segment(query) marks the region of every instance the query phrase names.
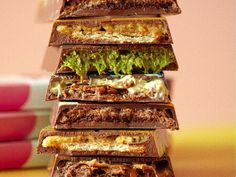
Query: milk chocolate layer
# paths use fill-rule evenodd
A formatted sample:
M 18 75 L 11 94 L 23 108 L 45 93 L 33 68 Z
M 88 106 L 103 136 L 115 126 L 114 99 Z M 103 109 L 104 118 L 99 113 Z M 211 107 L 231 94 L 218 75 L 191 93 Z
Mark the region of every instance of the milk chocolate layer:
M 86 80 L 82 80 L 76 75 L 52 75 L 48 88 L 46 100 L 55 100 L 57 99 L 63 101 L 89 101 L 112 102 L 159 102 L 170 103 L 169 92 L 162 75 L 125 75 L 115 76 L 117 75 L 109 76 L 106 75 L 102 76 L 94 76 L 90 75 Z
M 119 103 L 121 104 L 113 103 L 100 104 L 94 103 L 87 103 L 65 102 L 60 102 L 57 109 L 56 113 L 52 118 L 52 123 L 55 129 L 61 129 L 157 129 L 164 128 L 175 130 L 179 128 L 175 113 L 174 106 L 171 104 L 147 103 Z
M 152 15 L 169 14 L 169 15 L 173 14 L 177 14 L 181 13 L 181 11 L 176 1 L 177 0 L 144 0 L 146 1 L 140 0 L 105 0 L 101 1 L 85 0 L 84 1 L 78 0 L 65 0 L 61 7 L 60 18 L 71 18 L 89 16 L 106 16 L 111 15 L 109 16 L 120 15 Z
M 103 130 L 95 131 L 83 130 L 85 131 L 67 130 L 65 131 L 52 129 L 51 127 L 47 127 L 41 131 L 39 138 L 38 153 L 57 153 L 62 155 L 83 156 L 122 156 L 145 157 L 161 157 L 165 153 L 167 148 L 169 144 L 169 138 L 167 132 L 164 130 L 136 131 L 128 130 L 130 131 L 122 130 Z
M 113 157 L 114 158 L 108 157 L 75 157 L 61 156 L 57 156 L 54 162 L 54 166 L 51 177 L 75 177 L 79 176 L 88 177 L 94 176 L 99 177 L 112 177 L 116 176 L 129 177 L 174 177 L 174 175 L 169 156 L 164 156 L 160 158 L 135 158 L 129 157 L 125 158 Z
M 53 28 L 49 44 L 52 46 L 73 44 L 171 44 L 172 40 L 171 36 L 166 19 L 163 17 L 150 17 L 136 18 L 132 17 L 128 18 L 118 18 L 111 17 L 107 18 L 89 18 L 85 19 L 63 20 L 58 20 L 54 22 Z

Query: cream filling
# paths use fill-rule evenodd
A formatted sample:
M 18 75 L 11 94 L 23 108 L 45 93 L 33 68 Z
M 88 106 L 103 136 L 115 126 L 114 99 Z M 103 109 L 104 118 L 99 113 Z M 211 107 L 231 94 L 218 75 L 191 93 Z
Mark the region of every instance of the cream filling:
M 144 36 L 132 36 L 124 35 L 116 33 L 110 34 L 101 34 L 97 33 L 93 34 L 87 34 L 85 35 L 81 33 L 83 32 L 74 32 L 73 34 L 72 32 L 72 37 L 75 38 L 86 39 L 101 40 L 119 42 L 140 42 L 138 43 L 147 42 L 152 42 L 158 37 Z
M 70 105 L 74 106 L 80 104 L 76 102 L 65 102 L 61 101 L 59 102 L 58 103 L 58 108 L 62 106 L 66 106 Z
M 131 87 L 139 82 L 139 80 L 142 81 L 139 79 L 134 78 L 132 75 L 126 75 L 126 76 L 119 78 L 110 79 L 104 78 L 100 79 L 96 78 L 91 78 L 89 82 L 89 85 L 106 85 L 110 86 L 114 88 L 117 88 L 122 89 Z
M 66 137 L 58 136 L 49 136 L 44 139 L 42 143 L 42 146 L 46 148 L 48 147 L 52 147 L 70 151 L 93 151 L 97 150 L 104 151 L 108 151 L 129 152 L 135 152 L 140 153 L 144 152 L 145 148 L 144 145 L 131 144 L 134 143 L 141 143 L 147 141 L 148 137 L 149 136 L 119 136 L 114 139 L 108 138 L 97 138 L 94 136 L 88 135 L 83 136 L 79 135 L 81 136 L 70 136 Z
M 122 89 L 126 89 L 128 90 L 128 94 L 131 95 L 139 94 L 148 95 L 152 98 L 158 98 L 162 100 L 163 100 L 168 96 L 169 92 L 163 80 L 164 79 L 158 78 L 153 80 L 148 82 L 148 81 L 142 79 L 138 79 L 131 75 L 127 75 L 119 79 L 114 79 L 110 80 L 105 78 L 106 79 L 91 79 L 90 81 L 90 85 L 106 85 L 110 86 L 114 88 Z
M 52 93 L 57 95 L 58 99 L 61 94 L 62 96 L 62 87 L 60 83 L 59 82 L 55 82 L 54 84 L 53 82 L 53 87 L 51 87 L 50 92 L 52 92 Z
M 118 89 L 127 89 L 129 95 L 136 95 L 147 96 L 154 99 L 165 100 L 166 97 L 168 97 L 169 93 L 164 81 L 162 78 L 157 78 L 153 80 L 149 81 L 147 81 L 143 79 L 138 79 L 131 75 L 127 75 L 120 78 L 109 79 L 105 78 L 100 79 L 98 78 L 90 78 L 89 83 L 89 85 L 94 86 L 105 86 L 105 85 Z M 63 81 L 63 78 L 62 81 L 56 81 L 52 83 L 52 88 L 51 86 L 50 92 L 57 95 L 57 97 L 60 97 L 64 88 L 66 85 L 66 81 Z

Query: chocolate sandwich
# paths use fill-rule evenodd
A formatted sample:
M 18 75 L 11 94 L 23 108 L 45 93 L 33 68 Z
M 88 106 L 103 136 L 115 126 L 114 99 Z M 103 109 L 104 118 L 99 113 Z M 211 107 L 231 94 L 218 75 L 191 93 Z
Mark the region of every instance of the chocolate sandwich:
M 166 130 L 149 130 L 144 131 L 138 130 L 139 131 L 129 130 L 96 130 L 98 131 L 90 130 L 65 130 L 67 131 L 51 129 L 51 127 L 47 127 L 41 131 L 39 136 L 38 153 L 53 153 L 62 155 L 77 156 L 119 156 L 124 157 L 128 156 L 135 157 L 160 157 L 166 152 L 169 145 L 169 136 Z
M 112 102 L 151 102 L 170 103 L 169 91 L 165 82 L 162 74 L 146 75 L 108 75 L 96 76 L 91 75 L 81 82 L 81 78 L 77 75 L 68 75 L 52 75 L 48 88 L 46 96 L 46 100 L 74 101 L 89 101 Z
M 88 18 L 80 19 L 60 20 L 56 20 L 54 23 L 50 40 L 49 45 L 52 46 L 83 44 L 171 44 L 172 40 L 171 36 L 166 19 L 163 17 L 142 17 L 138 18 L 132 17 L 127 18 L 123 17 L 118 18 L 112 17 L 102 17 L 98 18 Z
M 59 102 L 57 109 L 56 108 L 55 113 L 52 117 L 52 124 L 53 128 L 58 129 L 117 129 L 168 129 L 175 130 L 179 128 L 173 104 L 147 103 L 108 103 L 94 103 L 63 102 Z
M 56 74 L 76 74 L 82 78 L 86 77 L 87 74 L 92 73 L 96 73 L 100 75 L 106 73 L 113 73 L 117 75 L 124 74 L 122 75 L 131 74 L 140 74 L 159 73 L 162 71 L 167 70 L 169 71 L 178 70 L 178 66 L 175 55 L 173 49 L 171 45 L 110 45 L 77 45 L 74 46 L 49 47 L 46 53 L 45 57 L 45 61 L 49 61 L 55 63 L 53 68 Z M 55 65 L 57 63 L 59 64 Z
M 115 157 L 111 158 L 107 157 L 74 157 L 62 156 L 58 155 L 54 161 L 54 165 L 51 176 L 54 177 L 75 177 L 77 176 L 90 177 L 92 176 L 101 177 L 122 176 L 127 177 L 174 177 L 174 175 L 170 160 L 168 156 L 164 156 L 160 158 L 137 158 L 131 157 L 123 158 Z
M 59 12 L 59 18 L 74 18 L 78 17 L 99 16 L 104 16 L 111 15 L 109 16 L 124 15 L 155 15 L 166 14 L 170 15 L 177 14 L 181 13 L 181 11 L 176 1 L 177 0 L 144 0 L 146 1 L 140 0 L 102 0 L 98 1 L 90 0 L 61 0 L 61 1 L 57 3 L 58 8 Z

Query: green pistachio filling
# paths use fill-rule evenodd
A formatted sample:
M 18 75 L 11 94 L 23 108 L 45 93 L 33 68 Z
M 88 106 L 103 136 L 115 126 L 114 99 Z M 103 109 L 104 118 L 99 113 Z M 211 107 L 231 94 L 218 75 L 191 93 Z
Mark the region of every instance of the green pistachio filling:
M 100 75 L 107 71 L 110 71 L 117 75 L 123 74 L 124 75 L 132 74 L 133 69 L 140 71 L 145 74 L 153 73 L 157 73 L 161 72 L 163 68 L 164 68 L 174 61 L 174 54 L 168 49 L 161 47 L 151 51 L 143 51 L 133 50 L 129 51 L 123 50 L 115 50 L 81 51 L 79 52 L 73 51 L 63 56 L 63 61 L 61 64 L 59 69 L 61 70 L 69 68 L 70 69 L 83 79 L 91 68 L 95 68 L 99 75 Z

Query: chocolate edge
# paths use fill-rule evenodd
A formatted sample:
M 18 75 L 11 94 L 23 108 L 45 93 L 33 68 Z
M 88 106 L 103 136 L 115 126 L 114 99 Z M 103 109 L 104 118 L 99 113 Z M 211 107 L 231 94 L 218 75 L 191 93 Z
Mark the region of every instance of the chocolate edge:
M 119 23 L 119 19 L 121 19 L 122 20 L 126 18 L 114 18 L 110 17 L 111 18 L 103 17 L 98 17 L 96 18 L 97 19 L 96 23 L 92 20 L 94 20 L 93 18 L 81 19 L 72 19 L 60 20 L 56 20 L 53 25 L 51 34 L 49 42 L 49 46 L 60 46 L 65 44 L 68 45 L 80 45 L 87 44 L 92 45 L 103 44 L 101 45 L 114 44 L 124 45 L 129 44 L 138 44 L 136 45 L 145 44 L 173 44 L 173 40 L 171 35 L 169 26 L 167 21 L 165 17 L 160 17 L 155 19 L 154 23 L 155 23 L 159 24 L 161 20 L 162 20 L 164 24 L 162 25 L 166 27 L 167 31 L 168 40 L 164 40 L 164 42 L 145 42 L 141 43 L 135 42 L 129 43 L 131 42 L 125 42 L 121 43 L 120 41 L 118 42 L 108 42 L 101 40 L 93 40 L 93 43 L 90 38 L 88 41 L 90 42 L 85 41 L 85 42 L 78 44 L 80 43 L 74 42 L 70 43 L 64 42 L 58 42 L 57 37 L 58 39 L 58 33 L 56 29 L 58 25 L 64 24 L 69 25 L 67 24 L 73 25 L 71 24 L 75 25 L 79 22 L 83 22 L 84 21 L 88 24 L 100 24 L 104 21 L 111 22 L 118 21 Z M 147 22 L 149 18 L 147 18 L 141 19 L 143 18 L 128 17 L 126 21 L 143 21 L 147 20 Z M 69 37 L 60 37 L 60 39 L 61 41 L 66 40 L 68 40 L 68 38 Z M 69 40 L 76 41 L 76 39 L 69 39 Z M 153 17 L 150 18 L 153 19 Z
M 95 135 L 96 131 L 89 130 L 81 132 L 82 131 L 71 130 L 63 131 L 54 129 L 49 126 L 41 130 L 40 134 L 39 134 L 37 151 L 39 154 L 42 153 L 54 153 L 63 155 L 76 156 L 87 156 L 88 152 L 84 151 L 78 152 L 80 153 L 75 153 L 71 150 L 70 152 L 66 150 L 49 147 L 44 148 L 42 145 L 44 139 L 49 136 L 55 136 L 53 135 L 60 136 L 64 136 L 62 135 L 68 136 L 73 135 L 71 136 L 81 135 L 81 136 L 89 134 L 91 135 L 91 133 Z M 121 156 L 128 157 L 126 156 L 141 157 L 155 157 L 160 156 L 156 147 L 156 143 L 154 139 L 157 132 L 158 131 L 150 130 L 148 131 L 143 131 L 145 132 L 149 132 L 145 134 L 150 138 L 145 142 L 144 143 L 145 151 L 141 154 L 137 155 L 137 153 L 125 152 L 114 152 L 114 153 L 103 151 L 103 155 L 96 155 L 99 156 L 108 156 L 112 155 L 117 156 Z M 104 134 L 109 135 L 123 135 L 130 136 L 134 135 L 134 136 L 138 134 L 137 131 L 133 131 L 131 130 L 127 132 L 126 130 L 120 131 L 111 131 L 109 132 L 105 130 L 101 130 L 98 132 L 101 132 L 100 137 L 104 136 Z M 90 150 L 89 155 L 95 155 L 99 152 L 95 151 L 91 151 Z
M 85 104 L 81 103 L 83 104 L 69 105 L 64 105 L 58 106 L 57 111 L 53 117 L 52 116 L 53 127 L 56 129 L 64 129 L 68 128 L 73 129 L 78 129 L 83 127 L 81 126 L 73 126 L 73 123 L 71 126 L 65 125 L 67 124 L 61 125 L 58 122 L 59 117 L 61 114 L 65 109 L 70 109 L 78 107 L 76 106 L 83 107 L 89 107 L 96 108 L 111 107 L 127 108 L 137 107 L 137 106 L 141 108 L 148 108 L 167 109 L 171 111 L 171 118 L 167 118 L 175 121 L 175 126 L 171 127 L 167 127 L 161 124 L 159 121 L 160 127 L 157 128 L 164 128 L 163 129 L 167 128 L 173 130 L 178 130 L 179 128 L 179 126 L 175 110 L 174 105 L 170 103 L 169 104 L 159 103 L 144 103 L 146 104 L 140 103 L 108 103 L 98 104 L 94 103 L 90 104 Z M 145 128 L 151 129 L 155 129 L 156 127 L 153 126 L 152 128 L 147 126 L 142 126 L 144 124 L 135 122 L 132 124 L 132 122 L 128 124 L 130 125 L 138 125 L 140 124 L 140 127 L 132 127 L 132 129 L 147 129 Z M 99 127 L 95 129 L 99 129 L 104 128 L 106 129 L 110 129 L 105 127 L 107 124 L 107 127 L 114 125 L 116 124 L 111 122 L 104 124 L 104 126 L 102 126 L 103 124 L 99 122 L 95 123 L 99 125 Z M 120 129 L 125 128 L 130 130 L 131 128 L 127 126 L 128 123 L 122 126 L 122 122 L 121 124 L 118 124 L 122 127 L 115 129 Z M 85 127 L 91 129 L 96 127 L 92 126 L 89 128 L 89 126 L 87 127 Z M 149 123 L 145 124 L 147 125 Z
M 161 157 L 157 158 L 152 158 L 134 157 L 93 157 L 72 157 L 68 156 L 56 155 L 56 157 L 54 160 L 54 164 L 53 168 L 51 172 L 51 176 L 55 176 L 53 175 L 57 174 L 57 170 L 60 166 L 58 165 L 62 162 L 68 163 L 69 162 L 74 162 L 76 163 L 80 161 L 90 161 L 94 159 L 98 160 L 99 161 L 105 161 L 110 164 L 119 163 L 117 164 L 127 163 L 131 163 L 132 165 L 132 162 L 137 163 L 152 164 L 150 165 L 155 166 L 155 170 L 158 170 L 157 162 L 161 163 L 163 161 L 167 162 L 167 166 L 165 166 L 165 169 L 168 169 L 170 172 L 172 176 L 170 177 L 174 177 L 174 173 L 172 165 L 170 158 L 167 154 L 165 154 Z
M 157 49 L 160 47 L 162 47 L 168 50 L 170 50 L 173 55 L 172 61 L 173 62 L 163 68 L 163 72 L 164 70 L 171 71 L 177 71 L 178 69 L 178 64 L 177 59 L 175 53 L 171 44 L 163 44 L 153 45 L 153 44 L 146 46 L 148 45 L 139 45 L 125 44 L 123 45 L 111 45 L 101 45 L 98 46 L 94 45 L 78 45 L 72 46 L 74 45 L 68 46 L 59 46 L 60 50 L 56 50 L 59 52 L 57 60 L 57 64 L 58 62 L 56 69 L 54 73 L 57 74 L 71 74 L 75 72 L 71 71 L 73 72 L 60 72 L 60 67 L 63 62 L 64 61 L 63 56 L 68 54 L 73 51 L 84 50 L 82 49 L 89 50 L 107 50 L 115 48 L 113 49 L 115 50 L 138 50 L 142 51 L 142 47 L 144 51 L 145 50 L 150 47 L 152 47 L 153 50 Z M 53 47 L 57 48 L 59 47 L 54 46 L 49 46 L 53 48 Z
M 134 14 L 145 15 L 151 14 L 160 15 L 176 15 L 181 13 L 181 9 L 177 1 L 178 0 L 173 0 L 176 6 L 176 8 L 172 8 L 172 7 L 169 9 L 158 7 L 160 8 L 155 7 L 151 8 L 147 8 L 149 9 L 148 12 L 142 7 L 138 8 L 128 8 L 122 7 L 126 9 L 113 9 L 105 8 L 105 10 L 95 9 L 80 9 L 80 13 L 76 12 L 78 13 L 72 11 L 66 12 L 65 7 L 66 7 L 65 0 L 64 1 L 64 2 L 60 9 L 60 14 L 58 17 L 61 19 L 71 18 L 75 18 L 89 16 L 101 16 L 108 15 L 108 14 L 113 16 L 115 15 L 119 15 L 121 11 L 124 12 L 124 15 L 136 15 Z M 76 8 L 77 10 L 79 9 L 77 8 Z M 127 10 L 130 9 L 132 10 Z

